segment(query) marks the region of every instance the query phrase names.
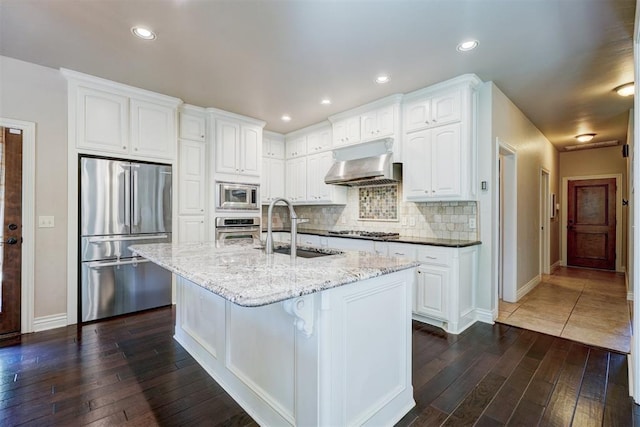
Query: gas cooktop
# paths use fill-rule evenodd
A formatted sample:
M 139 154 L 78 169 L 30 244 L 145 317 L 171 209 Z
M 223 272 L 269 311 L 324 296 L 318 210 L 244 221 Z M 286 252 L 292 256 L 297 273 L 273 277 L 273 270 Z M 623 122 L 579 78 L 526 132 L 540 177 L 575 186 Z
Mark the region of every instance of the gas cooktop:
M 348 237 L 373 238 L 376 239 L 395 239 L 399 238 L 399 233 L 379 232 L 368 231 L 352 230 L 343 230 L 339 231 L 328 231 L 328 234 L 333 235 L 338 235 Z

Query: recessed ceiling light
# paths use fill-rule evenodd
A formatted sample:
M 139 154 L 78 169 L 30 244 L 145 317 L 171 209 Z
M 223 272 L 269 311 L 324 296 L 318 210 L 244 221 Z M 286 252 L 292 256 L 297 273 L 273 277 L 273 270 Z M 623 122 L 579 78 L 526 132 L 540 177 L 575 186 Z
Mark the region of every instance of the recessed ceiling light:
M 457 49 L 458 51 L 463 52 L 469 51 L 475 49 L 478 45 L 478 41 L 476 40 L 467 40 L 469 41 L 460 42 L 462 43 L 458 44 Z
M 325 98 L 321 100 L 321 104 L 324 105 L 329 105 L 331 104 L 331 100 L 327 98 Z
M 588 133 L 584 134 L 578 135 L 575 137 L 579 142 L 588 142 L 592 140 L 596 134 L 594 133 Z
M 390 79 L 388 75 L 380 75 L 376 77 L 375 81 L 379 84 L 383 84 L 389 82 Z
M 147 28 L 139 26 L 136 26 L 131 29 L 132 33 L 136 36 L 142 39 L 147 40 L 153 40 L 156 38 L 156 34 L 154 32 Z
M 290 116 L 286 114 L 284 115 L 282 115 L 281 120 L 287 122 L 291 121 L 291 116 Z
M 624 96 L 625 97 L 630 96 L 634 94 L 635 87 L 633 82 L 630 82 L 617 87 L 614 89 L 620 96 Z

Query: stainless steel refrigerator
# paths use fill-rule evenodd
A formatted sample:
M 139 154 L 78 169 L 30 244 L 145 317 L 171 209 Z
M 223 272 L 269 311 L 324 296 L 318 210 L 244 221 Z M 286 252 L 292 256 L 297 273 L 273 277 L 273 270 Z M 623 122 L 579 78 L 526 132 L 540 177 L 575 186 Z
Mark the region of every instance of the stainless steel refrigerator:
M 171 166 L 89 157 L 80 157 L 80 239 L 79 243 L 80 263 L 80 321 L 84 322 L 171 304 L 171 273 L 143 258 L 133 256 L 128 247 L 135 244 L 171 242 Z

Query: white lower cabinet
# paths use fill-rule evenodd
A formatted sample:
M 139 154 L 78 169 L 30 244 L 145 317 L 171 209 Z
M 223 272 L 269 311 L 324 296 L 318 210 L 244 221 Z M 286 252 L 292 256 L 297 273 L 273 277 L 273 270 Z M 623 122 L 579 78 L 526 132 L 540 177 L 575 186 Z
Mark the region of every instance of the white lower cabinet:
M 445 321 L 448 320 L 447 303 L 447 294 L 450 287 L 450 267 L 422 265 L 417 268 L 417 275 L 414 296 L 414 304 L 413 309 L 414 313 L 419 315 L 428 316 Z

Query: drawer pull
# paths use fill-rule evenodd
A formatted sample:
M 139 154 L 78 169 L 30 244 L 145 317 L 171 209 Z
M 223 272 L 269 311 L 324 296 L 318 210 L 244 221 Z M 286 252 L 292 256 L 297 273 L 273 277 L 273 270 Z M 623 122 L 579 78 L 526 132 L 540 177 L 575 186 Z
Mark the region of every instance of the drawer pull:
M 401 256 L 405 255 L 405 253 L 397 252 L 395 252 L 395 255 L 400 255 Z
M 425 256 L 425 258 L 429 259 L 433 259 L 433 260 L 437 259 L 437 257 L 429 256 Z

